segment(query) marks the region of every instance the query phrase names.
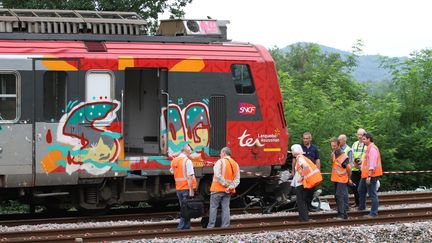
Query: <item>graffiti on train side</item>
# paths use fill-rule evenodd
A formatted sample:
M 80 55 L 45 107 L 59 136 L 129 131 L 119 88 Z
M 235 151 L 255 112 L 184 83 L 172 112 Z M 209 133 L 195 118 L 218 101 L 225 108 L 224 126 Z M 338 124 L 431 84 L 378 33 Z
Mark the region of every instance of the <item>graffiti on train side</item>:
M 71 174 L 77 171 L 84 171 L 96 175 L 103 174 L 115 167 L 120 168 L 116 165 L 121 149 L 122 137 L 120 131 L 121 124 L 118 121 L 116 114 L 120 107 L 120 102 L 116 101 L 98 100 L 94 100 L 89 102 L 82 102 L 75 105 L 71 103 L 67 106 L 72 108 L 64 114 L 59 122 L 59 126 L 56 133 L 56 142 L 51 144 L 48 148 L 49 152 L 41 162 L 45 172 L 65 172 Z
M 168 114 L 165 108 L 163 113 L 165 122 L 168 117 L 168 126 L 163 126 L 162 131 L 162 136 L 168 136 L 168 146 L 170 155 L 179 153 L 182 147 L 187 144 L 189 145 L 197 157 L 197 160 L 201 160 L 204 156 L 209 154 L 209 150 L 208 145 L 209 145 L 210 123 L 209 113 L 207 105 L 201 102 L 193 102 L 182 109 L 176 104 L 169 104 L 168 110 Z
M 41 161 L 42 167 L 46 173 L 63 172 L 70 174 L 81 171 L 96 175 L 100 175 L 110 171 L 122 171 L 143 169 L 158 165 L 163 166 L 169 165 L 169 159 L 180 153 L 182 147 L 187 144 L 192 148 L 193 152 L 191 159 L 195 162 L 202 162 L 209 153 L 209 147 L 210 121 L 208 108 L 205 103 L 197 102 L 191 103 L 182 109 L 178 104 L 169 104 L 168 109 L 164 108 L 162 112 L 161 123 L 161 147 L 168 150 L 169 158 L 165 156 L 154 156 L 144 157 L 139 160 L 123 160 L 122 150 L 123 138 L 121 134 L 121 124 L 116 115 L 121 103 L 117 101 L 95 100 L 90 102 L 72 103 L 61 118 L 56 133 L 48 129 L 45 136 L 49 152 Z

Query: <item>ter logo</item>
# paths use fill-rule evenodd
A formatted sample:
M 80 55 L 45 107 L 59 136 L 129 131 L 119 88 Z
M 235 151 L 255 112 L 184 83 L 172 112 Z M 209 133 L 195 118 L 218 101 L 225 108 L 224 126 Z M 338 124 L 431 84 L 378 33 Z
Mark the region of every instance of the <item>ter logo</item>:
M 254 115 L 256 112 L 256 107 L 252 104 L 247 103 L 243 102 L 240 102 L 238 108 L 238 113 L 244 115 Z

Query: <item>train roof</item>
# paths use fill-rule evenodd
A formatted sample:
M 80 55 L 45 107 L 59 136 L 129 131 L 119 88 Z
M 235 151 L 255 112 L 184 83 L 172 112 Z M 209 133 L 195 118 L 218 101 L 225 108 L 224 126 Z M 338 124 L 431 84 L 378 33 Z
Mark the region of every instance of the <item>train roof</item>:
M 254 61 L 271 60 L 267 53 L 263 47 L 247 43 L 226 42 L 206 44 L 200 43 L 172 43 L 150 42 L 120 42 L 104 41 L 97 44 L 102 45 L 104 50 L 93 51 L 88 49 L 96 42 L 88 43 L 84 41 L 64 41 L 42 40 L 0 40 L 0 55 L 12 55 L 35 56 L 41 55 L 49 57 L 94 58 L 112 58 L 127 57 L 153 59 L 181 59 L 193 57 L 198 57 L 208 60 L 235 60 Z
M 0 55 L 36 55 L 69 57 L 116 58 L 123 56 L 128 56 L 136 58 L 187 58 L 197 56 L 204 59 L 231 60 L 248 60 L 253 61 L 265 59 L 270 60 L 267 52 L 261 47 L 248 43 L 231 41 L 227 39 L 227 26 L 230 22 L 213 19 L 178 19 L 162 20 L 156 36 L 147 35 L 146 30 L 147 24 L 138 14 L 130 12 L 114 12 L 66 10 L 4 9 L 0 9 Z
M 209 43 L 221 41 L 227 41 L 226 28 L 230 21 L 211 19 L 177 19 L 161 20 L 156 36 L 147 35 L 147 22 L 140 17 L 137 13 L 131 12 L 85 11 L 86 10 L 63 10 L 29 9 L 0 9 L 0 38 L 5 39 L 36 40 L 71 40 L 94 41 L 123 41 L 146 42 L 166 42 Z

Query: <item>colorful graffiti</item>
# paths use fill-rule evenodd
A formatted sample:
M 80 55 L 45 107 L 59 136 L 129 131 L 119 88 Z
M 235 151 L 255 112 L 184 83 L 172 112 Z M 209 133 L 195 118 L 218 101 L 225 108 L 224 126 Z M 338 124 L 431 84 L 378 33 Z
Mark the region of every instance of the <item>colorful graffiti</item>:
M 57 172 L 65 172 L 69 174 L 79 171 L 83 171 L 95 175 L 100 175 L 112 170 L 136 170 L 146 168 L 149 162 L 169 165 L 169 160 L 163 156 L 142 157 L 138 160 L 120 161 L 123 139 L 121 135 L 120 126 L 116 114 L 121 104 L 117 101 L 96 100 L 91 102 L 70 103 L 66 112 L 59 121 L 59 126 L 54 140 L 51 130 L 47 131 L 45 136 L 49 152 L 41 161 L 43 167 L 46 173 Z M 188 144 L 193 150 L 191 157 L 194 162 L 202 162 L 209 153 L 209 144 L 210 122 L 208 107 L 205 103 L 194 102 L 183 108 L 176 104 L 170 104 L 168 108 L 163 109 L 161 120 L 161 148 L 167 150 L 169 157 L 175 157 L 180 151 L 182 146 Z
M 168 111 L 168 115 L 166 108 L 163 112 L 164 117 L 163 120 L 168 122 L 168 126 L 163 126 L 161 134 L 163 139 L 163 141 L 168 140 L 168 151 L 170 155 L 174 155 L 180 152 L 181 149 L 186 143 L 192 148 L 194 152 L 192 156 L 197 161 L 202 160 L 209 151 L 208 144 L 209 146 L 210 122 L 208 108 L 206 104 L 199 102 L 193 102 L 182 109 L 176 104 L 169 104 Z
M 60 120 L 56 135 L 56 142 L 48 147 L 49 153 L 41 162 L 43 167 L 47 173 L 55 171 L 64 171 L 71 174 L 77 171 L 85 171 L 91 174 L 97 175 L 106 173 L 115 165 L 121 151 L 122 138 L 120 131 L 120 123 L 116 122 L 117 118 L 116 113 L 120 107 L 120 102 L 116 101 L 99 100 L 95 100 L 90 102 L 83 102 L 76 104 L 78 102 L 70 102 L 65 113 Z M 51 131 L 47 131 L 47 143 L 49 139 Z

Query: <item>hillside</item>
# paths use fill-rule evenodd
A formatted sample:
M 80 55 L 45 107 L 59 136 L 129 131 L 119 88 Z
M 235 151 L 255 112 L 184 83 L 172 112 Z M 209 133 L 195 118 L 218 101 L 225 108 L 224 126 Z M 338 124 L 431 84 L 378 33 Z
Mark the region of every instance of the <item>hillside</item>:
M 379 55 L 361 55 L 358 59 L 357 67 L 352 74 L 355 79 L 361 82 L 366 82 L 370 81 L 373 82 L 385 80 L 388 80 L 392 77 L 389 71 L 379 66 L 381 63 Z M 322 45 L 319 45 L 322 50 L 327 53 L 337 53 L 344 57 L 350 55 L 350 52 L 345 51 L 341 50 L 335 48 Z M 289 45 L 282 49 L 283 51 L 287 51 L 289 52 L 291 45 Z M 306 43 L 299 43 L 302 44 L 308 44 Z M 296 43 L 292 45 L 300 44 Z M 403 57 L 400 58 L 403 59 Z

